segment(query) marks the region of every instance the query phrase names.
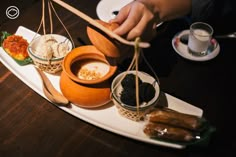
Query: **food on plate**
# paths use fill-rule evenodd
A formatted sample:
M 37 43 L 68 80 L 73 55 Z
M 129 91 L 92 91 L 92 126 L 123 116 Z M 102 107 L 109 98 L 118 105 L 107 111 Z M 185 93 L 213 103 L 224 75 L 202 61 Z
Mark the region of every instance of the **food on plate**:
M 161 123 L 149 123 L 145 126 L 144 131 L 144 133 L 150 137 L 155 138 L 159 138 L 165 140 L 175 141 L 180 142 L 188 142 L 193 140 L 197 138 L 198 137 L 194 135 L 194 133 L 186 129 L 180 128 L 165 124 Z
M 147 122 L 143 130 L 144 133 L 151 138 L 171 141 L 174 142 L 184 142 L 185 144 L 195 142 L 193 143 L 200 142 L 206 140 L 209 136 L 215 129 L 215 128 L 210 126 L 209 124 L 204 118 L 193 115 L 187 114 L 170 109 L 166 107 L 162 107 L 162 108 L 157 107 L 147 114 L 146 113 L 146 118 Z
M 156 109 L 147 115 L 147 119 L 148 118 L 150 122 L 155 122 L 168 124 L 174 126 L 181 127 L 187 129 L 193 130 L 195 131 L 199 130 L 203 127 L 205 120 L 202 119 L 202 118 L 192 115 L 183 113 L 167 108 L 159 108 L 157 109 Z
M 27 50 L 27 48 L 29 44 L 26 39 L 25 40 L 22 36 L 18 35 L 17 35 L 13 34 L 15 35 L 10 35 L 6 37 L 7 38 L 3 40 L 2 46 L 7 53 L 12 57 L 17 60 L 23 61 L 24 60 L 29 57 Z
M 155 95 L 155 88 L 150 83 L 144 82 L 143 83 L 139 85 L 139 96 L 141 100 L 141 101 L 145 102 L 149 102 Z
M 121 102 L 122 102 L 126 104 L 132 106 L 136 106 L 136 94 L 135 89 L 131 88 L 126 88 L 128 89 L 123 89 L 121 92 L 120 98 Z
M 45 35 L 40 38 L 38 43 L 34 49 L 36 49 L 32 52 L 39 57 L 49 60 L 53 58 L 58 58 L 63 57 L 68 53 L 69 45 L 64 42 L 59 42 L 51 35 Z
M 135 82 L 136 76 L 134 74 L 130 73 L 131 74 L 127 74 L 121 82 L 122 87 L 125 88 L 135 88 Z M 142 82 L 142 81 L 138 76 L 138 81 L 140 85 Z
M 134 74 L 130 73 L 131 74 L 127 74 L 121 82 L 123 89 L 121 92 L 120 98 L 122 102 L 128 105 L 132 106 L 136 106 L 136 87 L 135 85 L 136 77 Z M 139 103 L 148 103 L 153 97 L 154 99 L 155 93 L 155 88 L 150 83 L 146 82 L 143 82 L 138 76 L 138 81 L 139 87 L 138 85 L 139 93 Z

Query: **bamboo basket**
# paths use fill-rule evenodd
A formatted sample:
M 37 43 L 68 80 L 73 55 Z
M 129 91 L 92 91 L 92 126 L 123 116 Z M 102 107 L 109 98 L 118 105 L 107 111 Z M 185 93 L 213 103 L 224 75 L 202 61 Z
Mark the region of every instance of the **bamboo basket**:
M 131 120 L 135 121 L 139 121 L 144 119 L 146 114 L 150 112 L 155 106 L 157 103 L 159 99 L 160 92 L 160 88 L 158 82 L 150 75 L 144 72 L 138 71 L 138 76 L 140 77 L 143 82 L 147 82 L 152 84 L 155 89 L 155 96 L 147 103 L 143 103 L 139 105 L 141 106 L 132 106 L 122 103 L 120 99 L 120 95 L 123 88 L 121 84 L 121 80 L 123 79 L 125 75 L 130 73 L 135 74 L 136 74 L 136 71 L 134 70 L 129 70 L 131 71 L 126 71 L 121 73 L 118 75 L 113 79 L 111 87 L 112 95 L 111 95 L 113 103 L 114 103 L 120 115 L 121 115 Z
M 67 53 L 69 53 L 72 49 L 72 45 L 71 41 L 67 38 L 61 35 L 57 34 L 49 34 L 45 35 L 39 36 L 33 39 L 30 43 L 28 47 L 28 53 L 33 62 L 37 68 L 48 73 L 56 73 L 62 70 L 62 63 L 65 56 L 57 57 L 59 58 L 54 58 L 54 57 L 50 59 L 43 58 L 35 54 L 36 47 L 39 46 L 36 44 L 38 44 L 41 37 L 46 36 L 51 36 L 59 43 L 66 42 L 64 43 L 68 44 L 68 48 Z

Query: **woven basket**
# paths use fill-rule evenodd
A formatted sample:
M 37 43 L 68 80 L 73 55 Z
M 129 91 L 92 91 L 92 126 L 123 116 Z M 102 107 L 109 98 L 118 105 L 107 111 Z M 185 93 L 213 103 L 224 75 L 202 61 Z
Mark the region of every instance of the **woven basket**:
M 62 65 L 63 59 L 64 57 L 56 59 L 57 60 L 45 60 L 44 58 L 44 60 L 40 58 L 37 57 L 31 53 L 29 53 L 29 55 L 36 67 L 43 71 L 44 71 L 48 73 L 54 73 L 58 72 L 62 70 Z
M 139 121 L 144 119 L 146 114 L 152 110 L 155 106 L 157 103 L 159 99 L 160 91 L 159 85 L 155 80 L 153 77 L 148 74 L 143 72 L 139 72 L 139 77 L 145 82 L 153 83 L 154 81 L 154 87 L 156 90 L 156 92 L 154 98 L 147 103 L 145 104 L 140 104 L 140 106 L 137 110 L 137 107 L 128 105 L 125 104 L 120 101 L 120 94 L 123 88 L 120 83 L 122 78 L 124 78 L 124 75 L 130 73 L 135 73 L 135 71 L 127 71 L 129 72 L 124 72 L 120 74 L 113 79 L 111 87 L 112 93 L 112 100 L 116 107 L 120 115 L 121 115 L 131 120 L 135 121 Z
M 139 121 L 144 119 L 146 114 L 150 112 L 153 108 L 156 105 L 154 104 L 143 110 L 138 110 L 134 111 L 124 107 L 125 106 L 121 106 L 119 102 L 118 104 L 117 101 L 113 101 L 113 102 L 115 105 L 118 111 L 118 113 L 124 117 L 134 121 Z
M 66 42 L 68 45 L 68 51 L 69 53 L 72 49 L 72 45 L 71 41 L 64 36 L 57 34 L 45 34 L 47 35 L 38 36 L 32 40 L 28 47 L 28 53 L 33 62 L 37 68 L 48 73 L 54 73 L 58 72 L 62 70 L 62 64 L 64 57 L 64 56 L 57 58 L 45 59 L 47 58 L 42 58 L 36 55 L 34 51 L 36 50 L 36 48 L 40 42 L 40 38 L 41 40 L 43 36 L 46 37 L 46 36 L 51 37 L 57 41 L 59 43 Z

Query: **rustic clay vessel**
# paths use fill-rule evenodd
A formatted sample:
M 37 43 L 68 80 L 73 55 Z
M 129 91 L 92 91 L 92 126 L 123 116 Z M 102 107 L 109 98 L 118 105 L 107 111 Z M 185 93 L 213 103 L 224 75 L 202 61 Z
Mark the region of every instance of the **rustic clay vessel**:
M 60 79 L 60 88 L 61 90 L 63 95 L 72 103 L 77 106 L 85 108 L 93 108 L 102 106 L 110 102 L 110 83 L 109 81 L 105 81 L 101 83 L 90 85 L 86 85 L 78 83 L 70 79 L 64 71 L 62 71 Z
M 60 88 L 63 95 L 71 102 L 76 105 L 80 107 L 87 108 L 93 108 L 101 106 L 107 104 L 110 100 L 111 90 L 110 92 L 111 79 L 109 79 L 113 76 L 117 69 L 115 62 L 110 61 L 106 60 L 106 58 L 103 53 L 102 53 L 93 46 L 91 44 L 86 46 L 82 46 L 74 49 L 64 58 L 62 66 L 63 68 L 60 79 Z M 109 71 L 102 77 L 94 80 L 90 80 L 82 79 L 78 77 L 77 73 L 81 67 L 80 64 L 87 60 L 100 61 L 104 63 L 109 67 Z
M 127 52 L 127 50 L 129 51 L 132 47 L 122 44 L 96 28 L 92 27 L 94 26 L 89 25 L 88 27 L 87 25 L 87 34 L 92 44 L 104 54 L 109 57 L 115 58 L 120 57 Z M 95 20 L 99 23 L 110 30 L 112 30 L 112 31 L 118 27 L 119 25 L 116 23 L 108 23 L 101 20 Z
M 67 74 L 69 78 L 79 83 L 88 84 L 93 84 L 102 82 L 108 79 L 116 72 L 117 68 L 116 61 L 111 59 L 107 59 L 104 55 L 103 53 L 102 53 L 92 45 L 86 45 L 88 46 L 84 46 L 78 47 L 72 50 L 64 59 L 62 64 L 63 70 Z M 79 68 L 79 64 L 86 60 L 89 60 L 100 61 L 107 64 L 108 67 L 109 65 L 109 71 L 102 77 L 98 79 L 92 80 L 80 79 L 77 75 Z

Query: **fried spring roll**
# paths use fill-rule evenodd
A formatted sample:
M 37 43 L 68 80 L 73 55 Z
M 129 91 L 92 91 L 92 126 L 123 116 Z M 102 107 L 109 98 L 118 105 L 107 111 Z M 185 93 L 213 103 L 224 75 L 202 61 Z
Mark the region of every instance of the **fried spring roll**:
M 191 131 L 181 128 L 175 127 L 168 125 L 160 123 L 148 123 L 145 127 L 143 131 L 144 131 L 144 133 L 150 137 L 155 138 L 159 138 L 165 140 L 175 141 L 182 142 L 188 142 L 193 140 L 196 139 L 194 135 Z
M 161 109 L 157 109 L 148 114 L 147 116 L 150 122 L 156 122 L 165 123 L 171 125 L 188 129 L 196 131 L 200 129 L 202 126 L 203 122 L 204 121 L 200 119 L 202 118 L 196 116 L 182 113 L 166 108 L 159 108 Z

